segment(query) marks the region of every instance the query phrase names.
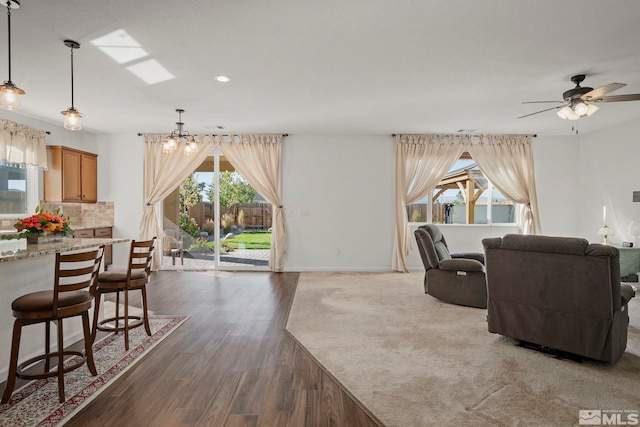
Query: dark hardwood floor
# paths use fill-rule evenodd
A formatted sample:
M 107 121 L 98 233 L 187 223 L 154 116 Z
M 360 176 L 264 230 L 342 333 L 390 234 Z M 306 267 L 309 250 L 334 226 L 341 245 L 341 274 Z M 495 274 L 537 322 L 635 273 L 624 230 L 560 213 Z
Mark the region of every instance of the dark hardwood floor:
M 226 277 L 217 277 L 211 273 L 162 271 L 154 274 L 148 291 L 150 309 L 159 314 L 185 314 L 191 316 L 188 320 L 72 419 L 66 426 L 352 426 L 371 426 L 382 425 L 347 394 L 284 330 L 299 274 L 292 273 L 235 272 Z

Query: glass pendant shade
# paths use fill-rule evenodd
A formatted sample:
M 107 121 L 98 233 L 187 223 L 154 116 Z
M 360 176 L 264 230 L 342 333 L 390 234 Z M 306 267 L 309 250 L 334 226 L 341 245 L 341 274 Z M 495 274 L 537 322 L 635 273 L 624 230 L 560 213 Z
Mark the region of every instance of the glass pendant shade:
M 163 144 L 163 150 L 165 153 L 169 153 L 174 152 L 177 148 L 177 143 L 175 139 L 175 138 L 171 137 L 171 136 L 167 138 Z
M 82 127 L 81 122 L 82 114 L 78 112 L 75 108 L 71 107 L 71 108 L 61 112 L 61 114 L 65 115 L 64 128 L 71 130 L 80 130 Z
M 0 108 L 11 110 L 15 110 L 20 109 L 22 105 L 20 99 L 20 95 L 25 93 L 24 91 L 16 87 L 12 84 L 6 81 L 4 85 L 0 86 Z

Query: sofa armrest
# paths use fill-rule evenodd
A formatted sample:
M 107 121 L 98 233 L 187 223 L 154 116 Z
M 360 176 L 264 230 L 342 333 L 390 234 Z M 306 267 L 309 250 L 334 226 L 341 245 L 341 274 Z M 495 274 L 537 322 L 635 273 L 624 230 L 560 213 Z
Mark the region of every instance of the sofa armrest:
M 623 306 L 627 304 L 634 296 L 635 298 L 635 293 L 631 285 L 625 284 L 621 284 L 620 295 L 621 293 L 621 306 Z
M 484 254 L 482 253 L 458 253 L 454 254 L 451 254 L 451 257 L 455 259 L 470 259 L 475 260 L 483 264 L 484 264 Z
M 478 271 L 482 271 L 484 266 L 481 262 L 471 259 L 447 259 L 449 260 L 444 260 L 439 263 L 439 268 L 443 270 L 452 271 L 462 271 L 469 272 Z

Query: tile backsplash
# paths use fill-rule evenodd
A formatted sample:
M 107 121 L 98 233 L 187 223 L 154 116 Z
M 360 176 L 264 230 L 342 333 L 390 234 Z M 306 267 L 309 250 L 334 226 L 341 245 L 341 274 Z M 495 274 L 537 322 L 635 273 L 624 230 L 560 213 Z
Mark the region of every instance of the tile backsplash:
M 54 211 L 59 207 L 61 212 L 70 219 L 70 225 L 72 229 L 81 229 L 105 227 L 112 227 L 114 222 L 114 202 L 108 202 L 86 203 L 70 203 L 48 202 L 43 202 L 39 205 L 45 210 Z

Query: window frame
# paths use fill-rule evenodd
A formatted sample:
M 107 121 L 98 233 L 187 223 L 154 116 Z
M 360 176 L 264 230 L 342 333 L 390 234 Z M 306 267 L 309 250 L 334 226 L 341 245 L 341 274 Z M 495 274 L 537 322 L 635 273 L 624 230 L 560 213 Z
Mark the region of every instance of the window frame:
M 13 219 L 26 217 L 32 212 L 34 212 L 39 203 L 39 193 L 40 187 L 39 183 L 40 179 L 39 168 L 30 166 L 26 166 L 25 182 L 26 203 L 25 212 L 0 213 L 0 219 Z
M 515 210 L 514 213 L 514 221 L 508 223 L 504 222 L 497 223 L 493 222 L 493 193 L 494 189 L 497 190 L 491 181 L 482 172 L 482 176 L 487 180 L 487 190 L 484 191 L 487 196 L 487 220 L 486 224 L 481 224 L 475 223 L 471 224 L 465 223 L 443 224 L 441 225 L 470 226 L 496 226 L 494 225 L 515 226 L 518 224 L 521 204 L 514 202 L 510 199 L 506 199 L 512 202 Z M 427 200 L 427 213 L 425 222 L 412 222 L 407 211 L 409 225 L 416 225 L 429 223 L 433 223 L 433 208 L 434 204 L 433 197 L 437 190 L 437 186 L 426 196 Z M 473 160 L 470 154 L 465 150 L 457 160 Z

